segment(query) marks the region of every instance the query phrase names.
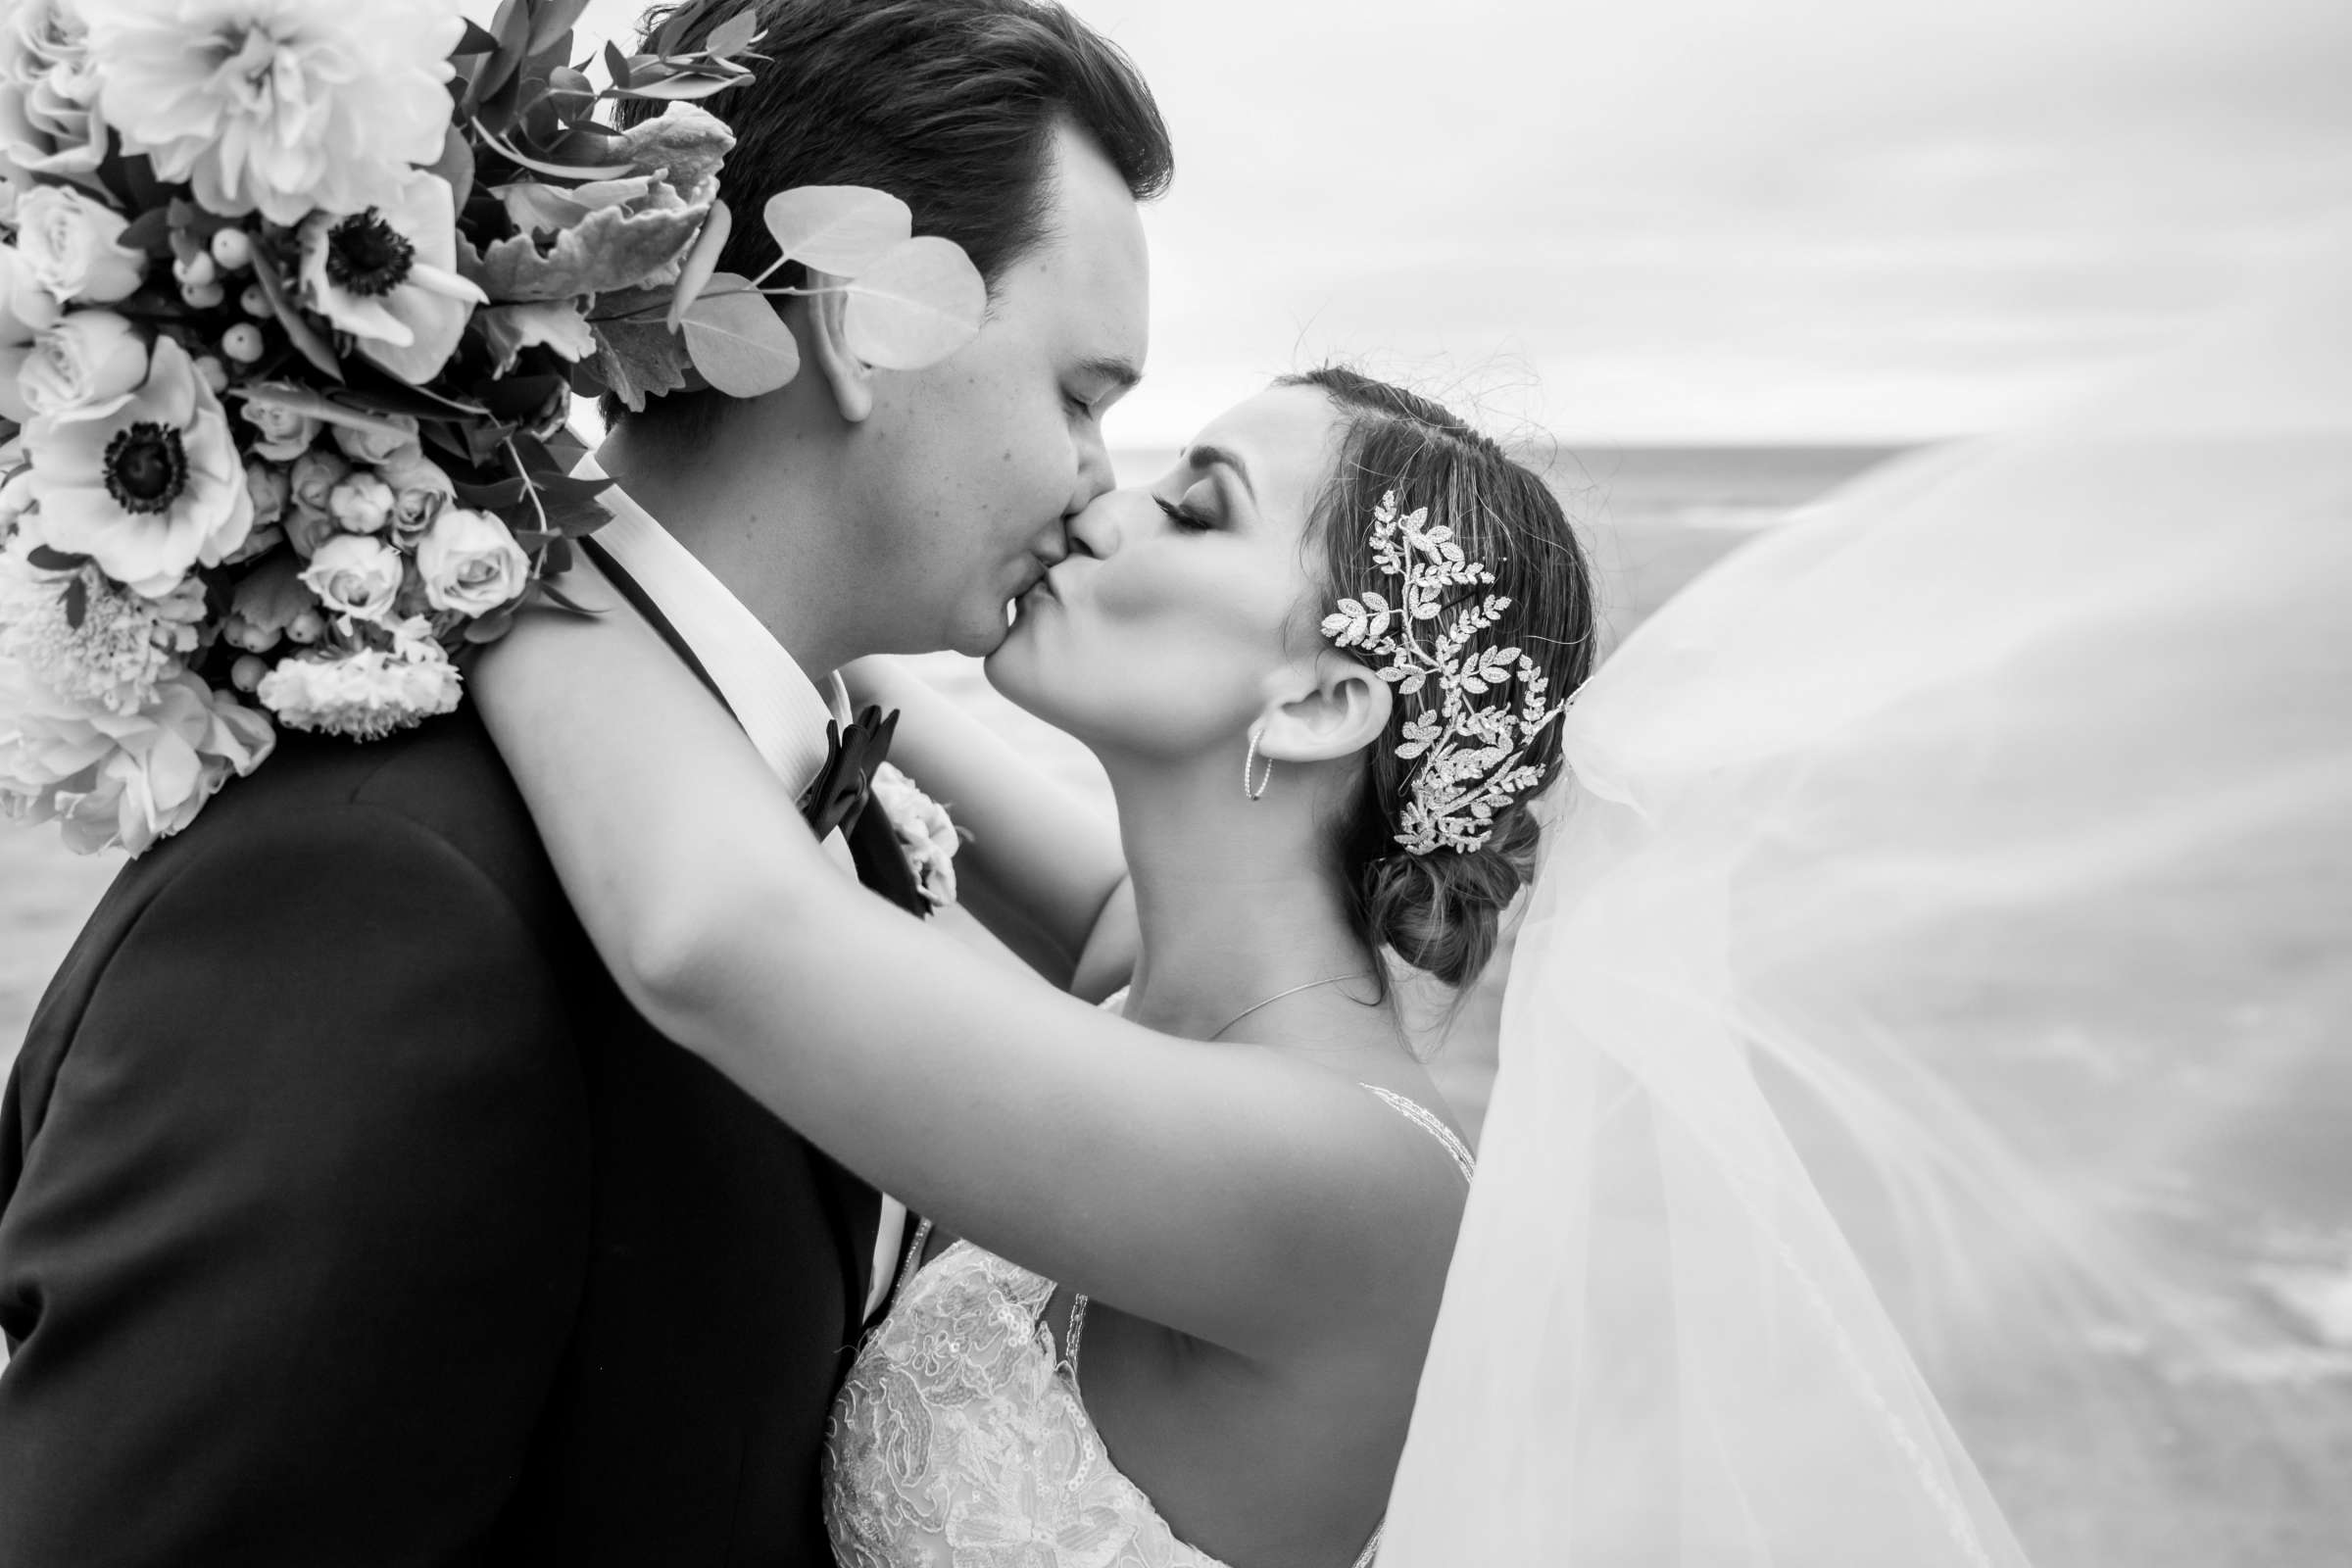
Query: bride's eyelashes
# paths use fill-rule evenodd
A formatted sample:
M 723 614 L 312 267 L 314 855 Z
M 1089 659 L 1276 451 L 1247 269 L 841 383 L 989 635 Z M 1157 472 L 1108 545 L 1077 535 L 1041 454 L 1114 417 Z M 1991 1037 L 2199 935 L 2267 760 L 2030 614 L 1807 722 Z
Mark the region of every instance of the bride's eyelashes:
M 1153 502 L 1175 526 L 1184 531 L 1196 533 L 1214 530 L 1216 521 L 1181 503 L 1171 503 L 1153 496 Z

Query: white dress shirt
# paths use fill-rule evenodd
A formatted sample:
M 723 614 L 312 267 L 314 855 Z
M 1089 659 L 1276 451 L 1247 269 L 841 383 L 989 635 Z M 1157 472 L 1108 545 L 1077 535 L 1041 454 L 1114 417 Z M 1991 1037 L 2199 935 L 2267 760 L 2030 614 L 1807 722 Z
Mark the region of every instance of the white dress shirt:
M 615 485 L 599 496 L 612 518 L 592 537 L 659 609 L 698 659 L 759 753 L 796 798 L 815 779 L 827 758 L 827 720 L 850 722 L 848 696 L 837 674 L 827 673 L 823 693 L 741 601 L 645 510 Z M 884 1302 L 895 1280 L 907 1211 L 902 1203 L 884 1193 L 874 1246 L 872 1276 L 864 1310 L 869 1320 Z M 827 854 L 853 877 L 857 872 L 839 831 L 826 840 Z M 590 458 L 574 470 L 582 476 L 603 476 Z

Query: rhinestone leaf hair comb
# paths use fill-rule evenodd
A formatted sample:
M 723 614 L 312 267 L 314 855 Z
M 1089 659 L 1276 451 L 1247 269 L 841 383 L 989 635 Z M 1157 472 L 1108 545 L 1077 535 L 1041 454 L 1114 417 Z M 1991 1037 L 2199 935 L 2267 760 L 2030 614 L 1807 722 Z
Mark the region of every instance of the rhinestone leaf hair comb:
M 1513 602 L 1493 592 L 1449 604 L 1448 591 L 1492 587 L 1494 575 L 1484 564 L 1468 560 L 1448 524 L 1429 525 L 1427 507 L 1400 515 L 1392 490 L 1375 510 L 1368 537 L 1373 563 L 1397 584 L 1395 602 L 1375 590 L 1341 599 L 1320 629 L 1336 646 L 1387 662 L 1376 670 L 1403 698 L 1421 694 L 1434 680 L 1439 701 L 1405 722 L 1396 756 L 1420 764 L 1412 771 L 1396 843 L 1410 854 L 1477 850 L 1492 837 L 1495 813 L 1541 783 L 1544 769 L 1526 760 L 1528 749 L 1566 705 L 1545 703 L 1548 680 L 1532 658 L 1515 646 L 1473 647 Z

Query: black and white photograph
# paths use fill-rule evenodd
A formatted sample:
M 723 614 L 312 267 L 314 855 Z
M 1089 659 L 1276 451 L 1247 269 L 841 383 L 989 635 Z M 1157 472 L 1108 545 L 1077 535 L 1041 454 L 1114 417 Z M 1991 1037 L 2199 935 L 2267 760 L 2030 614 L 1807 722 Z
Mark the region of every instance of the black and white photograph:
M 0 0 L 0 1568 L 2336 1568 L 2352 1549 L 2352 16 L 2341 0 Z

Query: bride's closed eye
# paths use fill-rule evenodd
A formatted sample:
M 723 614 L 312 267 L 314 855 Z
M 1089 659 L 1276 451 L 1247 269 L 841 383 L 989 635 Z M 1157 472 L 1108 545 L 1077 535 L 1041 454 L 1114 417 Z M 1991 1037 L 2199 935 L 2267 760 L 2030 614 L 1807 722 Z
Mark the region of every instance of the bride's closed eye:
M 1187 502 L 1171 503 L 1153 496 L 1154 505 L 1182 531 L 1195 533 L 1214 530 L 1219 525 L 1215 517 L 1194 508 Z

